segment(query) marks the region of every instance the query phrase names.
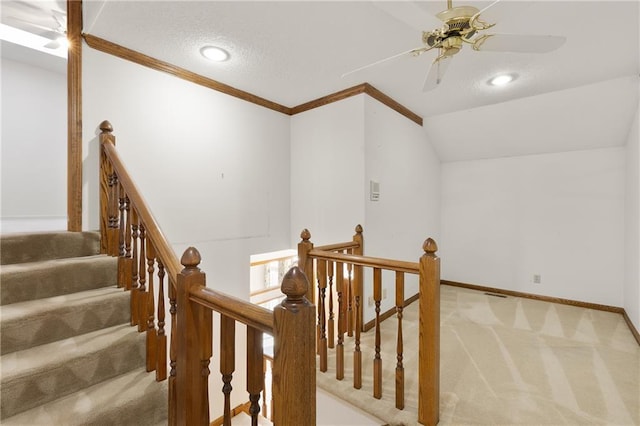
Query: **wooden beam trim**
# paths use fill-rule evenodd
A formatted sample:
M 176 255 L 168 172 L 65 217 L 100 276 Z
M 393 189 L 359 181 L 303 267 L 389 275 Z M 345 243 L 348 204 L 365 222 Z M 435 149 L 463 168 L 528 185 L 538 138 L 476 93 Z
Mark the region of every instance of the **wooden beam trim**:
M 422 117 L 421 117 L 377 89 L 368 83 L 365 83 L 365 93 L 377 100 L 383 104 L 399 113 L 420 126 L 423 126 L 423 121 Z
M 209 88 L 246 101 L 284 114 L 291 115 L 291 109 L 287 107 L 241 90 L 163 61 L 151 57 L 101 38 L 88 34 L 83 34 L 84 39 L 89 47 L 158 71 L 164 72 L 187 81 Z
M 365 83 L 339 91 L 334 93 L 302 104 L 291 108 L 291 115 L 293 115 L 333 103 L 350 97 L 365 93 Z
M 264 107 L 288 115 L 293 115 L 336 102 L 354 96 L 365 93 L 419 125 L 424 125 L 421 117 L 377 89 L 368 83 L 363 83 L 291 108 L 287 107 L 198 74 L 122 46 L 90 34 L 83 34 L 84 39 L 89 47 L 158 71 L 164 72 L 182 79 Z
M 67 0 L 68 21 L 67 26 L 67 35 L 69 42 L 67 65 L 67 231 L 82 231 L 82 177 L 83 173 L 82 162 L 82 44 L 82 0 Z

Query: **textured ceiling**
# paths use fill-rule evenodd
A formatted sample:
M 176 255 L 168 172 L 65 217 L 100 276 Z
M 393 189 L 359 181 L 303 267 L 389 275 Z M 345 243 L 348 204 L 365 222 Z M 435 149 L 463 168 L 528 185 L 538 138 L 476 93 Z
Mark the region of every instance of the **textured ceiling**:
M 637 107 L 640 40 L 638 1 L 503 1 L 494 7 L 489 18 L 498 22 L 491 33 L 562 35 L 567 41 L 559 50 L 544 54 L 477 52 L 466 46 L 453 59 L 442 84 L 428 93 L 421 90 L 425 75 L 435 55 L 435 50 L 418 57 L 407 56 L 343 77 L 345 72 L 421 45 L 421 29 L 432 30 L 439 25 L 434 14 L 446 8 L 446 0 L 381 2 L 367 1 L 220 1 L 144 1 L 84 0 L 84 31 L 289 107 L 295 106 L 366 81 L 424 118 L 425 128 L 443 161 L 516 155 L 622 145 Z M 603 123 L 604 128 L 621 129 L 614 133 L 582 132 L 579 142 L 554 137 L 552 143 L 541 143 L 532 137 L 523 137 L 520 145 L 512 143 L 513 134 L 567 135 L 581 123 Z M 219 45 L 230 51 L 233 57 L 227 62 L 215 64 L 205 61 L 198 51 L 205 44 Z M 500 89 L 485 84 L 492 75 L 505 71 L 518 73 L 517 81 Z M 454 1 L 454 5 L 471 4 L 481 9 L 491 1 Z M 480 150 L 473 142 L 484 135 L 489 138 Z M 544 116 L 546 133 L 533 115 L 540 113 Z

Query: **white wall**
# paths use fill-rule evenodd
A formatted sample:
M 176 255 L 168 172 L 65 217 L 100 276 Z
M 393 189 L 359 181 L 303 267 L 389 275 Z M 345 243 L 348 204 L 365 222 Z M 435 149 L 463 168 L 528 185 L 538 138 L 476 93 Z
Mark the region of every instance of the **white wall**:
M 2 232 L 66 229 L 66 141 L 67 137 L 66 118 L 66 75 L 3 57 L 1 63 L 2 102 L 1 115 L 1 222 Z
M 364 225 L 365 211 L 363 201 L 365 196 L 364 181 L 365 177 L 364 166 L 365 141 L 364 136 L 364 95 L 359 95 L 295 115 L 291 119 L 291 246 L 295 248 L 300 240 L 300 232 L 307 227 L 311 233 L 311 241 L 318 245 L 352 240 L 356 224 Z
M 625 210 L 625 257 L 624 308 L 636 329 L 640 331 L 640 151 L 639 147 L 640 141 L 639 123 L 640 117 L 640 107 L 637 111 L 635 121 L 630 131 L 626 148 L 626 187 Z M 640 82 L 638 88 L 640 89 Z
M 365 255 L 417 262 L 424 252 L 422 248 L 424 241 L 429 237 L 440 240 L 440 162 L 422 127 L 372 98 L 367 97 L 365 104 L 365 225 Z M 394 306 L 395 278 L 394 273 L 384 273 L 382 278 L 387 297 L 382 302 L 380 311 L 384 312 Z M 365 287 L 365 321 L 373 318 L 375 313 L 368 303 L 368 296 L 372 294 L 372 274 L 365 274 L 368 283 Z M 405 299 L 418 292 L 418 276 L 405 274 Z M 369 183 L 372 179 L 380 184 L 380 197 L 378 201 L 371 201 L 369 195 Z
M 624 234 L 624 148 L 604 149 L 486 160 L 445 163 L 442 168 L 442 239 L 441 250 L 443 279 L 614 306 L 623 306 Z M 533 284 L 533 274 L 541 274 L 541 284 Z
M 83 56 L 83 71 L 84 179 L 85 223 L 90 228 L 98 228 L 97 171 L 98 153 L 97 126 L 106 118 L 113 124 L 119 153 L 179 256 L 190 245 L 196 246 L 203 257 L 201 268 L 207 273 L 208 285 L 246 299 L 249 293 L 249 255 L 283 249 L 289 247 L 289 117 L 284 115 L 138 65 L 102 53 L 86 47 Z
M 350 240 L 358 223 L 364 227 L 365 255 L 415 261 L 422 255 L 422 244 L 427 237 L 439 238 L 440 230 L 440 166 L 438 158 L 421 127 L 367 95 L 360 95 L 293 116 L 292 121 L 291 187 L 292 211 L 291 215 L 293 244 L 299 242 L 300 229 L 308 228 L 316 245 Z M 372 294 L 370 273 L 365 273 L 364 314 L 365 322 L 373 318 L 373 307 L 368 306 L 368 296 Z M 382 276 L 388 296 L 382 305 L 382 312 L 393 305 L 393 274 Z M 381 199 L 373 203 L 369 198 L 369 182 L 372 178 L 380 183 Z M 417 280 L 407 276 L 406 298 L 417 292 Z

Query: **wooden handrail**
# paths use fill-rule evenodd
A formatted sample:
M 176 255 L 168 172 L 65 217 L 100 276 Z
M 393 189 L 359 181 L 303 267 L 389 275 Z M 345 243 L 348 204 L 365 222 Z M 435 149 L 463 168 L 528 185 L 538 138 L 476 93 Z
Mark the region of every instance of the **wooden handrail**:
M 315 246 L 315 250 L 328 251 L 339 251 L 351 249 L 359 247 L 359 242 L 353 241 L 344 242 L 331 244 L 320 246 Z
M 315 307 L 304 297 L 309 287 L 307 278 L 299 268 L 295 267 L 285 274 L 281 288 L 284 299 L 273 311 L 206 287 L 205 274 L 198 268 L 202 258 L 196 248 L 190 246 L 179 260 L 117 153 L 111 124 L 105 120 L 100 126 L 100 215 L 101 253 L 117 257 L 117 283 L 130 293 L 131 325 L 146 333 L 146 371 L 156 371 L 156 381 L 168 380 L 168 424 L 209 426 L 209 366 L 213 348 L 213 311 L 220 313 L 220 343 L 214 346 L 220 350 L 220 371 L 224 385 L 223 390 L 225 400 L 223 422 L 225 426 L 231 424 L 230 396 L 232 378 L 235 367 L 235 322 L 246 324 L 246 374 L 252 424 L 257 424 L 260 410 L 259 399 L 264 390 L 263 332 L 274 336 L 273 397 L 274 424 L 282 425 L 295 424 L 315 425 L 315 340 L 313 336 Z M 170 315 L 170 341 L 165 330 L 165 310 L 168 306 Z M 171 370 L 167 376 L 167 362 Z
M 131 178 L 115 148 L 115 139 L 112 133 L 113 129 L 111 124 L 105 120 L 100 125 L 101 133 L 100 138 L 104 153 L 109 160 L 118 177 L 120 183 L 129 197 L 131 204 L 135 207 L 140 220 L 144 223 L 147 236 L 153 241 L 157 253 L 162 260 L 169 276 L 173 279 L 181 272 L 182 266 L 177 256 L 169 244 L 157 221 L 149 209 L 146 201 L 143 197 L 140 191 Z
M 415 262 L 410 262 L 390 259 L 340 253 L 326 251 L 314 248 L 309 252 L 309 256 L 316 259 L 347 263 L 359 266 L 380 268 L 382 269 L 408 273 L 419 274 L 419 263 Z
M 199 304 L 244 324 L 271 335 L 273 335 L 273 315 L 272 311 L 260 306 L 206 287 L 201 287 L 191 290 L 189 300 Z

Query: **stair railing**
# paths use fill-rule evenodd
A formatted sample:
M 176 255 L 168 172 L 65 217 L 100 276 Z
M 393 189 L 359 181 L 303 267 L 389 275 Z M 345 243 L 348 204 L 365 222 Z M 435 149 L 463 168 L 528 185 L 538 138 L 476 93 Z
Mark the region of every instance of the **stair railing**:
M 301 241 L 298 245 L 299 265 L 303 268 L 308 277 L 315 277 L 316 291 L 310 288 L 307 298 L 317 296 L 316 304 L 317 308 L 316 343 L 319 356 L 319 370 L 326 373 L 328 366 L 328 349 L 335 348 L 336 380 L 344 380 L 344 358 L 345 334 L 350 338 L 353 330 L 353 387 L 359 390 L 362 386 L 362 366 L 361 337 L 363 312 L 362 308 L 364 279 L 364 268 L 371 268 L 373 280 L 371 284 L 375 311 L 375 352 L 373 356 L 373 396 L 379 400 L 382 396 L 381 320 L 380 310 L 382 295 L 382 271 L 392 271 L 395 275 L 395 308 L 397 315 L 396 363 L 395 376 L 395 404 L 398 409 L 404 409 L 403 323 L 403 311 L 406 302 L 404 280 L 406 273 L 419 275 L 419 320 L 418 389 L 418 421 L 425 425 L 437 425 L 439 418 L 440 319 L 440 259 L 436 256 L 437 246 L 434 240 L 429 237 L 423 244 L 424 253 L 417 262 L 410 262 L 364 256 L 364 242 L 362 227 L 358 225 L 352 241 L 315 247 L 310 240 L 310 232 L 306 229 L 301 232 Z M 337 328 L 334 322 L 337 315 Z
M 264 384 L 262 336 L 264 332 L 274 336 L 273 378 L 272 382 L 273 420 L 274 425 L 316 425 L 315 382 L 315 341 L 313 337 L 315 307 L 305 298 L 309 285 L 303 271 L 295 266 L 284 276 L 281 289 L 287 298 L 272 311 L 206 287 L 205 274 L 198 268 L 202 257 L 194 247 L 187 248 L 179 261 L 115 149 L 115 138 L 111 124 L 105 120 L 100 126 L 100 218 L 101 252 L 118 258 L 118 286 L 130 291 L 131 307 L 131 324 L 137 326 L 139 332 L 146 332 L 146 369 L 150 372 L 155 370 L 157 382 L 168 378 L 168 416 L 170 425 L 209 425 L 209 403 L 208 380 L 213 337 L 212 312 L 220 313 L 219 353 L 224 399 L 224 425 L 230 425 L 232 414 L 230 404 L 231 384 L 235 366 L 235 323 L 239 322 L 247 326 L 247 391 L 249 395 L 252 424 L 257 424 L 260 409 L 259 400 Z M 169 373 L 167 377 L 167 339 L 165 325 L 165 311 L 167 299 L 171 318 L 171 330 L 169 342 Z M 166 293 L 164 281 L 166 275 L 168 280 Z

